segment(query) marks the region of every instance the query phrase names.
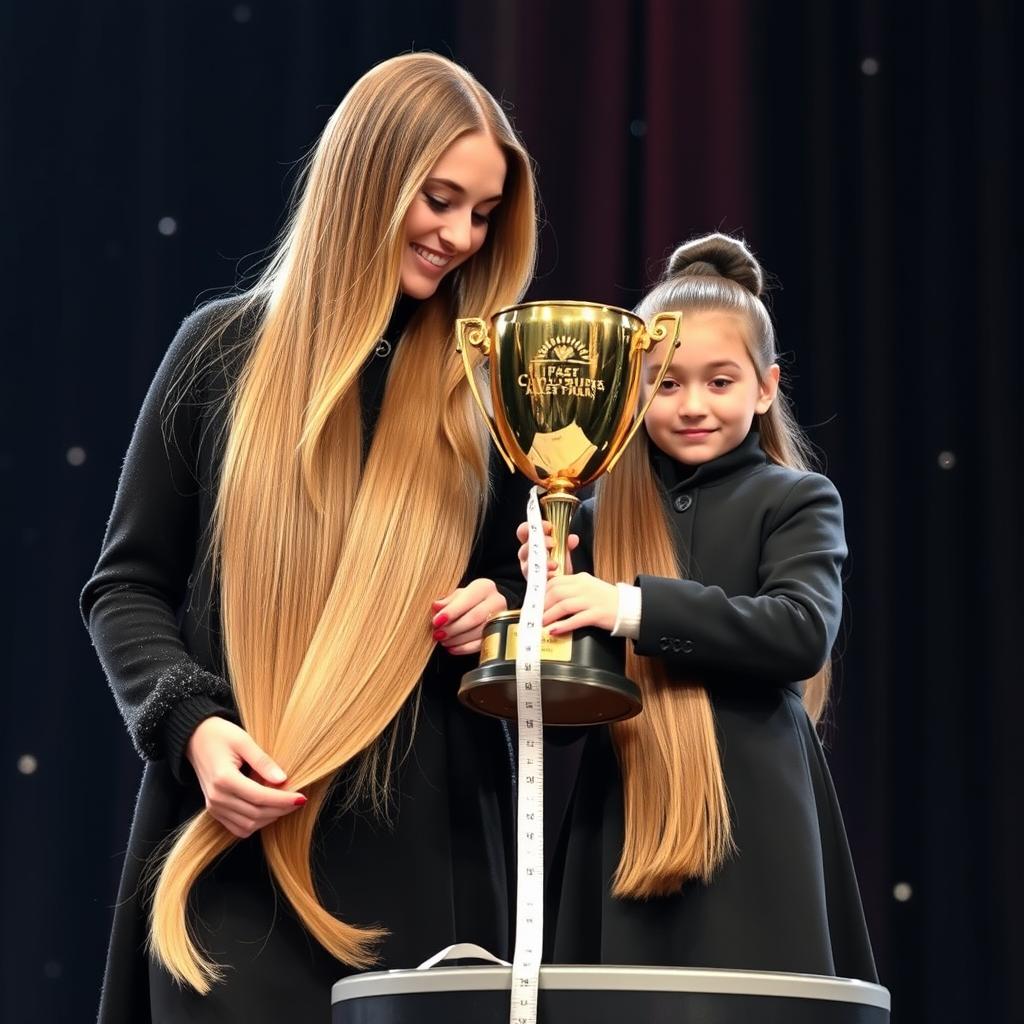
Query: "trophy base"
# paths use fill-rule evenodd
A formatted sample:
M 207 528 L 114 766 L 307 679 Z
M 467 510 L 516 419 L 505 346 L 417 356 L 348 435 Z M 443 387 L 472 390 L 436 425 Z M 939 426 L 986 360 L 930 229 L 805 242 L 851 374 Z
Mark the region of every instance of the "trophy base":
M 540 665 L 544 725 L 579 726 L 609 723 L 634 717 L 643 708 L 639 688 L 624 675 L 624 642 L 600 630 L 582 629 L 564 637 L 544 638 Z M 479 667 L 463 675 L 458 697 L 468 708 L 491 716 L 514 721 L 517 716 L 516 671 L 515 653 L 519 612 L 506 612 L 492 618 L 485 627 Z

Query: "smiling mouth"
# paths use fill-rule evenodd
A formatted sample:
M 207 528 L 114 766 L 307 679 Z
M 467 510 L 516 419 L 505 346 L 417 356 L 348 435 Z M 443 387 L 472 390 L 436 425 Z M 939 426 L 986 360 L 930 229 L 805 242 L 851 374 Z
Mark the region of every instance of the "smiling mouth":
M 702 429 L 681 430 L 675 432 L 680 436 L 694 438 L 707 436 L 714 431 L 710 428 L 700 428 Z
M 415 243 L 410 243 L 412 249 L 423 259 L 435 268 L 442 269 L 448 265 L 451 261 L 451 257 L 442 256 Z

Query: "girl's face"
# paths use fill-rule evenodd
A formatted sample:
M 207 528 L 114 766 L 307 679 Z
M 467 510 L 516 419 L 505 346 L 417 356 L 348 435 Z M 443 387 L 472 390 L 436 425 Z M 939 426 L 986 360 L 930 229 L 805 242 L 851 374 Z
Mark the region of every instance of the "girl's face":
M 729 312 L 708 311 L 683 316 L 679 338 L 681 343 L 644 419 L 647 432 L 659 449 L 681 463 L 696 465 L 709 461 L 737 447 L 749 432 L 755 413 L 764 414 L 778 393 L 779 367 L 775 364 L 769 367 L 764 380 L 760 381 L 743 338 L 743 318 Z M 664 353 L 660 345 L 645 357 L 643 390 L 645 400 L 653 386 Z
M 472 132 L 463 135 L 450 145 L 432 169 L 406 216 L 404 226 L 405 249 L 401 262 L 400 285 L 402 294 L 424 300 L 434 294 L 442 278 L 467 260 L 480 249 L 486 238 L 490 215 L 501 199 L 506 173 L 506 158 L 491 136 L 483 132 Z

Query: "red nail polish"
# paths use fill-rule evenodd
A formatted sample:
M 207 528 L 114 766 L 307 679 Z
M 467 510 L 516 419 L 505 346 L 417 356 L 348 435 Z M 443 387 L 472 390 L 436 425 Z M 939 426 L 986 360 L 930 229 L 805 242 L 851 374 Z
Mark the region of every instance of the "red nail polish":
M 438 641 L 445 639 L 447 635 L 445 631 L 438 629 L 433 632 L 433 638 Z
M 442 613 L 434 618 L 432 624 L 435 628 L 445 626 L 449 621 L 449 615 Z
M 307 803 L 307 798 L 302 795 L 300 795 L 295 798 L 294 805 L 297 807 L 301 807 Z
M 432 609 L 436 611 L 440 609 L 444 606 L 444 601 L 435 601 L 431 605 Z

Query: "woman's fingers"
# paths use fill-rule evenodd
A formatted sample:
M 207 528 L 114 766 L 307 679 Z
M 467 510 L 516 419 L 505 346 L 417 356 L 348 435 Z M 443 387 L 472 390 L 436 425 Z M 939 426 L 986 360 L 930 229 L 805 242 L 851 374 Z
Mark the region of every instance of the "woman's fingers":
M 286 780 L 286 773 L 241 727 L 219 716 L 212 716 L 198 723 L 186 747 L 186 754 L 204 788 L 208 788 L 215 779 L 226 774 L 230 776 L 239 771 L 243 764 L 250 766 L 259 776 L 271 784 L 280 784 Z
M 306 799 L 302 794 L 274 789 L 259 784 L 237 772 L 237 778 L 230 778 L 226 773 L 216 781 L 210 790 L 204 790 L 206 798 L 206 807 L 210 814 L 236 836 L 244 838 L 287 814 L 292 813 L 306 803 Z M 237 796 L 238 791 L 245 793 L 247 797 Z
M 216 806 L 217 810 L 252 818 L 271 818 L 280 816 L 304 805 L 305 797 L 297 795 L 287 800 L 280 800 L 272 802 L 255 802 L 223 793 L 213 793 L 207 798 L 208 806 Z
M 238 818 L 254 819 L 261 813 L 262 809 L 256 805 L 232 796 L 214 794 L 207 797 L 207 809 L 215 813 L 215 816 L 234 816 Z
M 227 801 L 236 800 L 262 810 L 273 809 L 280 809 L 282 813 L 296 806 L 301 806 L 305 799 L 301 793 L 267 786 L 245 776 L 236 768 L 233 772 L 230 767 L 225 767 L 214 775 L 206 788 L 207 798 Z
M 302 806 L 307 800 L 301 793 L 262 783 L 265 778 L 285 780 L 285 773 L 245 731 L 230 721 L 215 716 L 200 722 L 189 741 L 186 751 L 200 784 L 208 811 L 236 836 L 245 835 Z M 245 765 L 260 773 L 258 778 L 249 778 L 241 771 Z
M 471 582 L 448 597 L 438 609 L 436 601 L 432 611 L 436 611 L 431 620 L 433 638 L 451 654 L 469 654 L 479 650 L 484 626 L 489 618 L 507 608 L 507 602 L 492 580 L 481 578 Z
M 488 609 L 484 614 L 484 618 L 493 611 L 498 610 L 505 605 L 505 600 L 492 580 L 479 578 L 454 592 L 439 612 L 431 618 L 432 629 L 444 631 L 449 634 L 458 632 L 466 628 L 466 624 L 461 621 L 468 616 L 478 616 L 479 609 L 484 607 Z
M 243 815 L 239 815 L 212 808 L 208 808 L 211 815 L 230 832 L 239 838 L 248 838 L 257 829 L 254 820 Z
M 506 609 L 506 600 L 491 581 L 473 581 L 488 583 L 487 587 L 472 588 L 472 584 L 466 588 L 468 601 L 452 601 L 446 610 L 454 610 L 453 617 L 435 629 L 434 638 L 441 643 L 452 653 L 469 653 L 478 649 L 484 625 L 490 617 Z M 464 649 L 468 643 L 469 649 Z
M 453 655 L 466 655 L 480 652 L 482 641 L 481 637 L 467 642 L 454 646 L 447 644 L 444 645 L 446 650 Z
M 270 784 L 280 784 L 286 781 L 287 773 L 243 730 L 239 730 L 239 735 L 232 740 L 234 748 L 242 760 Z
M 307 801 L 300 794 L 287 803 L 278 801 L 258 804 L 250 803 L 235 797 L 209 795 L 206 802 L 207 809 L 214 818 L 219 821 L 234 834 L 244 837 L 251 834 L 283 816 L 296 810 Z
M 233 834 L 240 838 L 246 838 L 280 818 L 284 814 L 264 815 L 247 815 L 209 808 L 210 814 Z

